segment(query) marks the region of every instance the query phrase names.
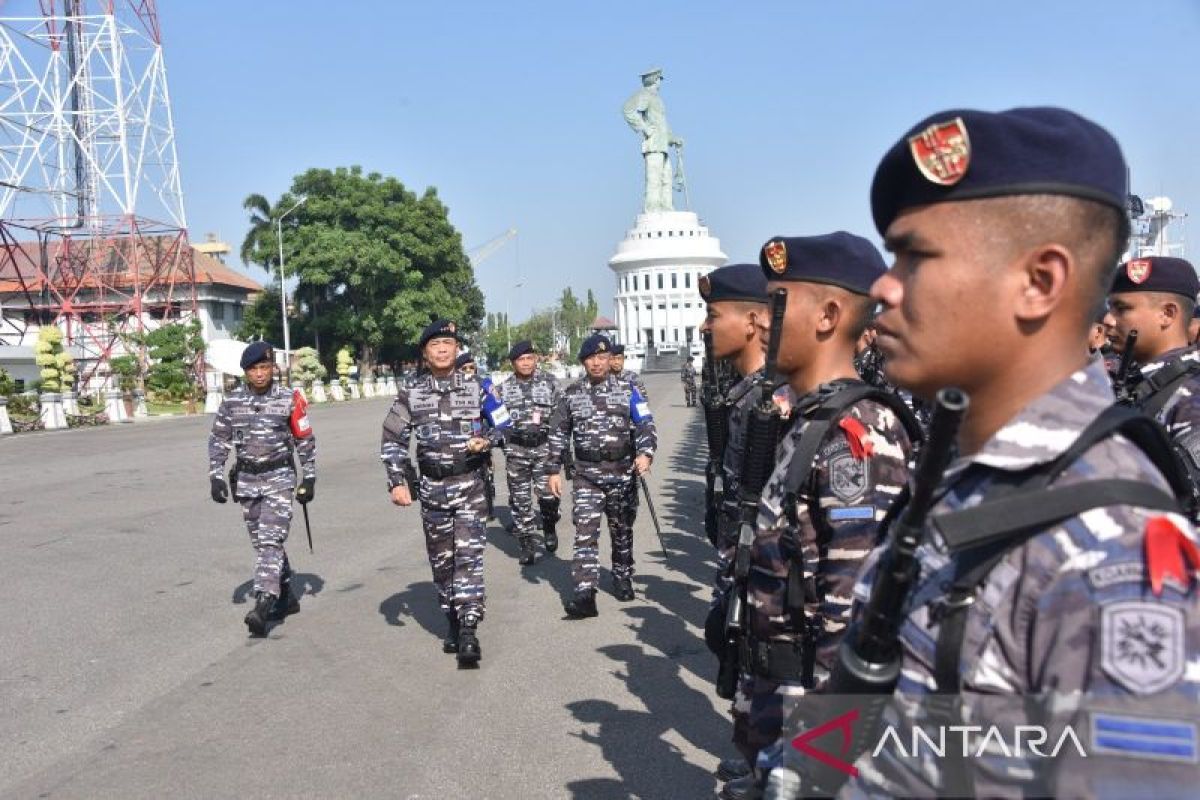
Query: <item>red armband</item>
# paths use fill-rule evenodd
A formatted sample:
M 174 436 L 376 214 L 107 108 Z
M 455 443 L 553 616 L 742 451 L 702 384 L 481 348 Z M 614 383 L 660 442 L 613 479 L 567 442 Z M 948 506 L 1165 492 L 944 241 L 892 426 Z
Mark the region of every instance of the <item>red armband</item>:
M 290 428 L 295 438 L 307 438 L 312 436 L 312 429 L 307 414 L 307 402 L 301 390 L 295 390 L 293 397 L 293 406 L 290 418 Z
M 867 429 L 857 418 L 847 416 L 838 422 L 839 428 L 844 431 L 849 442 L 852 456 L 858 461 L 873 456 L 873 443 L 869 440 Z

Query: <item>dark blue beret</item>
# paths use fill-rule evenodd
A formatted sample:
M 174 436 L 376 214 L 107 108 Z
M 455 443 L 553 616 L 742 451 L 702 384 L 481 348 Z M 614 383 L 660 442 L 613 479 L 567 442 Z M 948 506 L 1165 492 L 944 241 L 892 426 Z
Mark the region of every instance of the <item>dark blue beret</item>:
M 760 271 L 766 280 L 807 282 L 834 285 L 855 293 L 867 295 L 873 282 L 886 271 L 886 266 L 880 254 L 873 244 L 864 238 L 842 231 L 829 234 L 805 237 L 773 237 L 760 250 Z
M 420 337 L 418 348 L 422 350 L 429 341 L 436 338 L 447 337 L 458 339 L 457 328 L 456 324 L 452 321 L 442 319 L 434 321 L 424 329 Z
M 508 354 L 509 361 L 515 360 L 520 357 L 527 354 L 535 353 L 536 351 L 530 340 L 522 340 L 513 344 Z
M 584 340 L 581 345 L 578 357 L 581 361 L 596 353 L 612 352 L 612 344 L 606 337 L 600 334 L 594 334 Z
M 455 363 L 455 367 L 460 369 L 467 364 L 476 364 L 475 360 L 473 356 L 470 352 L 464 352 L 457 357 Z
M 708 303 L 724 301 L 767 302 L 767 281 L 760 266 L 755 264 L 732 264 L 718 268 L 699 278 L 698 287 L 701 297 Z
M 623 356 L 625 353 L 625 345 L 618 343 L 611 343 L 610 348 L 612 355 L 617 356 Z
M 965 109 L 943 111 L 919 122 L 886 152 L 875 173 L 871 190 L 872 213 L 877 230 L 883 235 L 897 216 L 908 208 L 942 202 L 1004 196 L 1038 194 L 1063 195 L 1101 202 L 1124 213 L 1127 200 L 1126 165 L 1117 141 L 1104 128 L 1068 110 L 1050 107 L 1016 108 L 996 113 Z
M 1200 292 L 1200 281 L 1193 266 L 1187 261 L 1181 258 L 1156 256 L 1133 259 L 1119 267 L 1110 292 L 1117 293 L 1145 291 L 1172 293 L 1182 295 L 1193 301 Z
M 265 361 L 274 362 L 273 346 L 269 343 L 265 341 L 257 341 L 248 344 L 241 355 L 240 364 L 241 368 L 245 370 L 258 363 Z

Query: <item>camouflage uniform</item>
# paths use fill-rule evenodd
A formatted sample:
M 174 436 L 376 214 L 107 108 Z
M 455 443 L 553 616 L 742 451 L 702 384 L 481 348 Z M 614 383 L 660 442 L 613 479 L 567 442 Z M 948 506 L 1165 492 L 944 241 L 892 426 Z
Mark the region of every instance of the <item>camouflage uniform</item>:
M 735 744 L 751 764 L 760 750 L 774 743 L 797 700 L 826 678 L 835 661 L 838 644 L 850 617 L 855 577 L 876 540 L 879 524 L 907 480 L 907 463 L 913 449 L 905 429 L 892 410 L 868 399 L 852 405 L 834 420 L 819 447 L 807 479 L 796 495 L 788 495 L 787 473 L 810 416 L 830 394 L 858 382 L 838 381 L 796 400 L 790 389 L 782 389 L 797 419 L 777 449 L 775 467 L 760 501 L 747 585 L 749 636 L 744 650 L 743 669 L 749 673 L 741 683 L 735 705 Z M 804 666 L 795 679 L 782 679 L 761 667 L 762 653 L 769 647 L 772 661 L 779 650 L 790 650 Z M 789 572 L 798 569 L 803 598 L 789 598 Z M 789 599 L 796 601 L 789 611 Z
M 649 402 L 649 395 L 644 383 L 639 373 L 633 371 L 628 369 L 622 369 L 616 376 L 619 381 L 624 384 L 633 384 L 637 389 L 643 399 Z
M 721 469 L 723 493 L 718 524 L 718 536 L 717 547 L 718 565 L 714 582 L 714 598 L 728 590 L 732 584 L 731 567 L 737 543 L 741 517 L 740 496 L 741 477 L 745 456 L 745 440 L 751 412 L 761 399 L 762 391 L 757 383 L 762 375 L 761 370 L 744 378 L 731 389 L 727 399 L 728 429 L 724 454 Z
M 685 404 L 689 407 L 695 406 L 697 401 L 696 372 L 692 364 L 690 359 L 684 361 L 681 371 L 681 380 L 685 394 Z
M 287 584 L 291 569 L 284 548 L 292 516 L 292 499 L 296 484 L 292 454 L 293 448 L 299 458 L 304 479 L 316 477 L 316 442 L 310 428 L 307 436 L 296 437 L 290 425 L 297 401 L 294 391 L 273 382 L 264 394 L 257 394 L 242 385 L 229 393 L 217 411 L 208 444 L 211 479 L 223 479 L 223 466 L 232 450 L 236 458 L 230 489 L 234 498 L 240 502 L 251 541 L 257 555 L 253 586 L 255 592 L 281 597 L 281 583 Z
M 428 373 L 404 382 L 384 422 L 380 457 L 385 466 L 389 490 L 406 483 L 420 503 L 427 553 L 442 610 L 461 619 L 482 620 L 485 607 L 483 556 L 486 543 L 486 499 L 483 475 L 484 453 L 470 454 L 466 442 L 474 436 L 486 437 L 493 446 L 499 443 L 509 421 L 503 403 L 478 380 L 455 370 L 447 377 L 440 378 Z M 410 437 L 415 431 L 418 470 L 409 459 Z
M 527 380 L 514 376 L 500 386 L 500 395 L 512 419 L 512 426 L 505 434 L 505 463 L 507 484 L 515 534 L 524 546 L 534 536 L 535 522 L 533 498 L 536 494 L 544 525 L 551 527 L 559 520 L 560 500 L 546 490 L 544 474 L 550 448 L 549 441 L 551 417 L 558 403 L 560 392 L 555 377 L 538 371 Z
M 1149 522 L 1163 513 L 1121 504 L 1091 510 L 1045 529 L 1009 551 L 987 575 L 966 612 L 965 632 L 958 662 L 964 719 L 986 728 L 998 703 L 1007 702 L 1006 735 L 1011 742 L 1013 724 L 1037 724 L 1033 700 L 1068 716 L 1089 757 L 1067 745 L 1053 760 L 991 750 L 985 758 L 966 760 L 978 796 L 1193 797 L 1199 781 L 1196 709 L 1200 701 L 1200 591 L 1168 577 L 1158 597 L 1146 583 L 1145 533 Z M 958 460 L 949 470 L 935 514 L 978 505 L 984 493 L 1058 457 L 1113 398 L 1102 362 L 1096 360 L 1027 405 L 975 454 Z M 957 564 L 938 535 L 919 546 L 921 570 L 900 635 L 904 655 L 900 682 L 884 721 L 895 726 L 900 742 L 910 742 L 913 722 L 926 723 L 928 703 L 936 686 L 935 650 L 946 587 Z M 877 757 L 864 756 L 843 796 L 930 796 L 939 790 L 945 759 L 902 757 L 889 741 Z M 1167 489 L 1164 479 L 1137 447 L 1115 435 L 1093 446 L 1051 485 L 1059 486 L 1119 477 Z M 858 602 L 867 599 L 880 549 L 873 553 L 854 593 Z M 1192 542 L 1196 534 L 1183 518 L 1166 515 Z
M 623 506 L 627 525 L 631 531 L 635 523 L 640 500 L 636 481 L 630 481 L 627 486 Z M 624 368 L 616 376 L 617 380 L 626 386 L 631 385 L 635 386 L 644 401 L 649 402 L 649 396 L 643 381 L 638 373 Z M 631 440 L 635 447 L 637 442 Z
M 576 470 L 573 482 L 573 522 L 576 528 L 572 577 L 576 595 L 589 594 L 597 590 L 599 569 L 598 543 L 601 511 L 607 516 L 612 543 L 612 570 L 614 578 L 628 580 L 633 575 L 632 528 L 626 511 L 627 495 L 636 482 L 633 477 L 633 459 L 640 455 L 653 456 L 657 446 L 656 428 L 648 407 L 636 386 L 611 375 L 593 386 L 586 375 L 563 391 L 552 420 L 547 476 L 557 474 L 569 446 L 573 445 Z
M 1200 473 L 1200 373 L 1185 378 L 1155 414 L 1155 419 L 1164 426 L 1185 460 L 1194 480 Z M 1200 362 L 1200 350 L 1193 345 L 1168 351 L 1157 359 L 1140 367 L 1140 381 L 1147 382 L 1134 387 L 1134 404 L 1138 405 L 1136 398 L 1142 392 L 1150 393 L 1151 387 L 1149 383 L 1159 371 L 1166 367 Z

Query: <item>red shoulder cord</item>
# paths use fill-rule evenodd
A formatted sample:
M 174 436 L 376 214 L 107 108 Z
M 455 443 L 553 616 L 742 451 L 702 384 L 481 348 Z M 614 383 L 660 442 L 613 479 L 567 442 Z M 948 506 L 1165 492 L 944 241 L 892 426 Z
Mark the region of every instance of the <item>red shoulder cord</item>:
M 1190 571 L 1200 570 L 1200 551 L 1195 543 L 1166 516 L 1159 516 L 1148 520 L 1145 531 L 1145 555 L 1152 591 L 1157 596 L 1161 596 L 1165 578 L 1170 577 L 1175 579 L 1186 589 L 1190 584 Z
M 856 418 L 847 416 L 840 420 L 838 425 L 845 433 L 849 442 L 852 456 L 857 460 L 862 460 L 874 455 L 873 443 L 869 440 L 865 426 Z
M 293 435 L 297 438 L 306 438 L 312 436 L 312 428 L 307 416 L 307 402 L 302 392 L 298 389 L 293 392 L 293 407 L 290 419 L 290 425 Z

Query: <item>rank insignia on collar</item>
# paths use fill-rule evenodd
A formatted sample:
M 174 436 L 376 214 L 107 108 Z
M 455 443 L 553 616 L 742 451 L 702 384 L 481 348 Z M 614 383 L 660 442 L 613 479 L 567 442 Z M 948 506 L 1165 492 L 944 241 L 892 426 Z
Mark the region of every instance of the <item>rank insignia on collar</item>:
M 1135 259 L 1128 262 L 1126 269 L 1127 276 L 1129 280 L 1136 284 L 1141 284 L 1147 280 L 1151 274 L 1152 262 L 1148 259 Z
M 970 163 L 970 143 L 966 127 L 961 117 L 947 121 L 933 124 L 908 139 L 911 154 L 922 175 L 931 182 L 943 186 L 952 186 L 959 182 L 965 175 Z
M 764 254 L 772 271 L 778 274 L 783 274 L 787 268 L 787 254 L 785 242 L 778 240 L 774 240 L 767 243 L 764 247 Z
M 698 286 L 699 292 L 703 298 L 707 299 L 711 291 L 711 283 L 709 277 L 706 275 L 702 275 L 698 281 Z

